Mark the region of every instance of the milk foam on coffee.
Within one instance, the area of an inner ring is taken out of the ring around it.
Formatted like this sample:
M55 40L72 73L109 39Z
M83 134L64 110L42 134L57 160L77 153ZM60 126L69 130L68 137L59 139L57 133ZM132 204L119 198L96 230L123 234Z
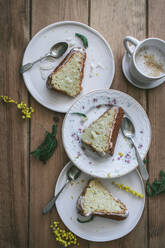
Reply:
M135 61L138 68L141 72L147 76L153 77L157 77L162 75L165 74L165 54L159 49L153 46L142 46L144 47L140 48L135 57Z

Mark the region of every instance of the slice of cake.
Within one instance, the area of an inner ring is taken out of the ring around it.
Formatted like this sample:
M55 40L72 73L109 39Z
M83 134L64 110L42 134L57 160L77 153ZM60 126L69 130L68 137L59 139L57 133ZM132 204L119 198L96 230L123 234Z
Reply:
M124 204L119 200L114 198L111 193L110 194L101 183L101 182L95 179L93 179L88 182L88 184L84 189L78 200L77 205L78 209L80 212L80 214L84 216L97 215L108 218L118 220L122 220L128 217L128 210Z
M47 83L47 87L65 94L69 96L74 97L79 94L82 89L82 86L81 86L84 74L84 69L86 57L86 52L84 48L73 48L67 55L64 59L55 69L52 74L48 76Z
M121 124L124 113L123 109L120 107L114 106L112 106L87 128L83 130L83 133L81 138L83 143L88 145L95 151L101 154L102 155L108 154L113 155L116 142L118 134Z

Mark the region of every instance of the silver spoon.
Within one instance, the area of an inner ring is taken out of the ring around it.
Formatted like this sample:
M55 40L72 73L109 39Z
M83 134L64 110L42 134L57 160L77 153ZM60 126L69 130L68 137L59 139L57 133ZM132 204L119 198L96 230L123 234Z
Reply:
M133 124L129 118L125 117L124 117L122 121L122 123L121 127L123 135L130 140L133 145L135 150L138 163L142 177L144 180L148 180L149 176L149 175L140 155L138 151L133 138L134 138L135 134L135 129Z
M47 57L59 58L60 57L65 53L68 47L68 44L65 42L60 42L58 43L57 43L51 47L50 52L46 54L46 55L35 61L31 63L27 63L27 64L21 66L19 70L19 71L21 74L30 69L31 69L34 64L38 62Z
M66 182L61 189L57 194L57 195L53 197L53 199L49 202L48 203L44 208L42 212L44 214L48 213L52 208L54 206L55 202L63 190L68 184L70 182L75 180L80 176L81 172L78 168L73 165L72 165L67 172L67 180ZM71 163L73 162L69 162L69 164Z

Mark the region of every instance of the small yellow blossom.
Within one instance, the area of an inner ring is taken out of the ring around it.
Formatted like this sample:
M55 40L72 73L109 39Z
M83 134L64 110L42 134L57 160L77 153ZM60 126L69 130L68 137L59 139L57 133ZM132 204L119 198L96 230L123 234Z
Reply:
M107 174L108 178L112 178L111 177L110 173Z
M6 103L16 103L16 104L18 103L11 98L7 96L0 96L0 100Z
M32 107L28 108L27 105L28 104L23 103L22 101L19 103L11 98L7 96L0 96L0 101L6 103L12 103L16 104L16 105L19 110L21 110L22 115L22 119L31 118L31 114L35 111L34 110Z
M50 225L50 227L53 231L53 233L56 237L56 241L57 241L62 245L64 246L62 247L68 247L74 245L80 246L79 245L77 238L72 232L68 231L65 230L59 227L59 222L55 221L54 220L53 224Z
M134 191L131 187L127 186L126 186L123 184L118 184L113 181L112 184L113 184L119 188L126 191L127 192L132 194L138 197L143 198L144 196L144 194L141 194L136 191Z
M121 152L118 152L118 154L121 158L122 157L125 155Z

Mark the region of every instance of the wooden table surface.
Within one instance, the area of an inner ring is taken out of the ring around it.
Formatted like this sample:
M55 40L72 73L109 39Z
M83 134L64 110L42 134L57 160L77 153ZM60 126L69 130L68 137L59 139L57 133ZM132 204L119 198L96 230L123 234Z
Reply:
M16 99L20 98L34 107L35 111L31 120L27 121L21 119L16 108L9 104L0 106L0 135L1 139L0 154L1 167L0 176L0 248L48 248L59 247L50 231L49 227L51 220L60 220L55 208L47 216L42 216L42 208L53 195L56 181L61 170L68 161L67 157L62 144L61 129L64 114L57 114L60 120L58 127L58 147L52 158L44 165L29 155L30 151L34 150L43 139L45 132L41 126L50 131L55 113L41 106L31 97L26 88L22 77L18 72L26 46L34 34L47 25L58 21L71 20L85 23L99 31L110 44L114 54L116 69L115 77L111 88L123 91L135 98L145 109L151 122L152 132L152 140L148 156L148 168L151 181L158 176L160 169L164 169L165 163L165 116L164 112L165 102L165 84L151 90L143 90L136 88L129 84L122 74L121 63L124 50L123 45L123 38L127 35L131 35L141 40L147 37L159 37L165 40L165 0L62 0L29 0L25 1L17 0L0 0L1 13L0 18L0 59L1 63L0 70L0 94L10 96ZM145 210L140 221L134 230L126 236L113 242L99 243L85 241L80 239L80 248L103 248L165 248L165 220L164 216L165 202L165 196L161 195L153 199L146 198Z

